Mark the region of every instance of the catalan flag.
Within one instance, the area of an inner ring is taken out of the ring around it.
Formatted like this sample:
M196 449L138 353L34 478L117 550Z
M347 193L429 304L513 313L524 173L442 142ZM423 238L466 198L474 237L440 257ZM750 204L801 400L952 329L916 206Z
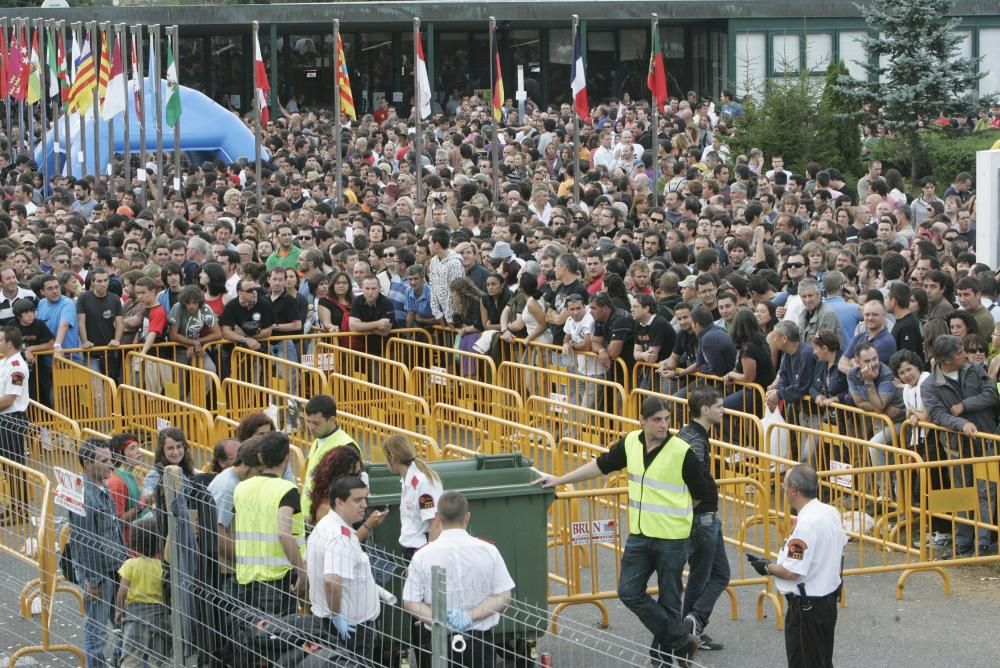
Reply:
M111 45L107 40L103 40L97 81L98 91L98 96L101 104L103 105L110 76L111 67L110 50Z
M493 62L493 70L494 78L492 90L492 114L495 121L501 121L503 116L503 106L505 97L499 52L495 28L491 32L491 38L490 42L491 50L491 59Z
M93 90L97 82L94 59L89 38L85 40L82 49L77 45L75 36L73 46L75 69L75 77L70 92L70 110L84 115L93 105Z
M357 119L349 76L349 72L344 54L343 44L339 32L337 38L337 42L339 70L337 73L337 83L340 99L340 106L341 112L347 115L350 119L355 120Z

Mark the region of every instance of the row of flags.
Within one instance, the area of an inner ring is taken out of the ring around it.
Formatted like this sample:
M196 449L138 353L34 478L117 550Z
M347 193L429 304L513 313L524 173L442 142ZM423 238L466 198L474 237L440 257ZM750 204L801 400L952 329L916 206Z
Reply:
M61 104L68 113L86 114L92 111L108 121L125 111L131 93L138 119L143 119L138 94L142 75L136 54L136 35L131 35L130 58L124 58L120 35L115 37L113 47L108 39L100 39L98 34L83 34L80 40L74 33L68 59L63 31L49 27L42 30L34 29L30 45L26 32L15 26L8 37L7 30L0 30L0 97L32 105L42 100L40 39L44 39L48 82L46 97ZM176 64L177 40L168 33L166 47L167 69L166 76L167 82L166 123L172 127L178 123L182 112ZM156 43L150 43L150 78L157 47ZM95 87L98 94L98 109L93 109ZM127 60L131 60L132 70L130 79L127 70Z

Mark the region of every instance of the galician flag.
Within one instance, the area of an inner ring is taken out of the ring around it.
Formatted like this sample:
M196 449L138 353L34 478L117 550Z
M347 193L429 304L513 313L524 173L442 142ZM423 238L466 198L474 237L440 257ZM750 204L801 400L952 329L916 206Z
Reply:
M581 120L590 121L590 112L587 91L581 42L581 31L577 29L575 37L571 77L571 85L574 101L574 107L577 115Z
M269 110L267 100L267 96L270 91L270 88L265 67L262 59L259 38L255 33L254 54L255 58L254 71L254 82L256 98L260 111L260 119L261 125L266 125L269 120Z
M111 55L111 62L108 82L101 112L101 117L105 120L109 120L126 110L128 102L128 95L126 83L126 76L121 56L121 47L120 38L116 37L113 51Z
M40 71L41 64L40 64L38 31L36 30L33 35L32 48L30 57L26 99L27 104L36 104L42 97Z
M668 93L664 61L659 38L659 29L655 27L652 31L652 41L647 82L647 86L652 94L657 111L662 112L667 102Z
M430 117L432 112L431 101L432 94L426 67L426 61L422 47L422 41L418 31L416 35L417 60L415 70L416 81L419 100L419 118L424 119Z
M168 36L167 65L166 74L168 95L166 105L166 114L165 118L166 124L170 127L174 127L178 122L182 113L181 100L177 73L176 56L176 41Z

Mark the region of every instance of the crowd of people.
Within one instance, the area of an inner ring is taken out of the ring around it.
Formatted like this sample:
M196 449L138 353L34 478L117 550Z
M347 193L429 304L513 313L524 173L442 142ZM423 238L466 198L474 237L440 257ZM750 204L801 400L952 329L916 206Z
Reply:
M571 106L528 106L524 117L510 110L496 130L487 104L467 94L423 125L417 155L414 124L392 110L379 118L334 119L328 109L301 110L270 119L262 131L270 156L257 183L252 161L185 163L179 175L116 158L109 175L55 176L46 184L29 155L0 155L0 177L6 189L0 216L0 325L18 328L39 401L50 403L51 357L93 348L110 351L79 358L121 381L120 345L137 344L148 354L161 342L176 343L177 358L228 375L232 349L242 347L297 361L304 351L283 337L306 333L357 333L339 341L379 356L397 328L451 326L459 349L487 352L506 341L553 344L564 354L526 357L534 364L561 363L582 378L620 380L623 368L638 386L682 396L695 373L725 378L724 406L760 415L777 409L792 417L805 402L818 422L845 405L884 415L895 423L929 421L969 437L946 456L996 455L993 442L974 435L997 432L1000 319L997 276L976 258L976 197L971 174L932 174L913 184L866 154L864 175L844 175L839 165L804 164L803 156L740 154L729 146L743 110L730 90L716 102L693 94L672 101L654 130L647 103L609 100L596 107L573 145ZM953 532L958 554L993 553L996 536L964 524ZM981 512L992 518L996 487L980 482ZM815 443L795 443L799 461L816 462ZM600 397L586 391L575 399L588 408L605 408ZM972 472L961 467L937 485L958 484ZM939 526L934 543L947 546L953 534ZM126 186L124 169L148 173ZM493 180L493 148L500 155L499 182ZM913 428L910 448L922 448L921 431ZM864 437L885 444L892 435L885 431ZM158 188L176 179L181 189ZM872 133L859 127L858 142Z

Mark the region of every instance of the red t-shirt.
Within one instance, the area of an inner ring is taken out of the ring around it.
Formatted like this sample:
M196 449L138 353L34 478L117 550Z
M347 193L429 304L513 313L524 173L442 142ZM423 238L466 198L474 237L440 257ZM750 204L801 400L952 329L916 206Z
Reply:
M166 311L162 305L158 304L154 307L147 309L140 333L140 340L144 341L150 332L155 332L157 341L163 340L166 335L168 323L167 315Z

